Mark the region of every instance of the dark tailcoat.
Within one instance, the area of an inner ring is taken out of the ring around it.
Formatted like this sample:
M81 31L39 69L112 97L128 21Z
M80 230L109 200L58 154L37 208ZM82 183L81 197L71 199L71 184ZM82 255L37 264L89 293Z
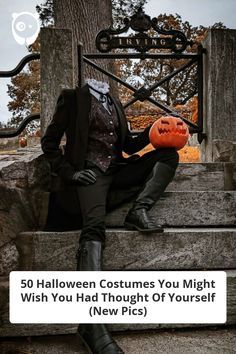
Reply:
M81 88L71 89L63 89L59 96L53 117L41 141L42 149L51 166L52 173L58 175L61 181L60 185L60 189L57 193L57 199L64 209L72 213L78 212L78 208L74 207L76 202L75 199L76 194L70 182L72 176L75 171L82 170L85 164L89 131L89 114L91 107L91 94L89 90L89 86L86 85ZM130 155L140 150L149 143L149 128L145 129L142 133L135 137L132 136L129 130L123 108L119 100L113 98L113 102L115 106L119 121L118 144L117 143L118 155L123 162L122 151ZM65 133L66 139L66 144L63 150L60 146L61 140Z

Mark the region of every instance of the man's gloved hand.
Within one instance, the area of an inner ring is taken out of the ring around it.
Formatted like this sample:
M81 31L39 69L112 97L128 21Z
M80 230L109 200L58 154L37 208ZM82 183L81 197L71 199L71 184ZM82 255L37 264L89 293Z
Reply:
M96 176L95 172L89 169L83 169L85 170L78 171L73 174L72 178L72 182L74 182L79 185L88 186L86 185L94 184L96 181Z

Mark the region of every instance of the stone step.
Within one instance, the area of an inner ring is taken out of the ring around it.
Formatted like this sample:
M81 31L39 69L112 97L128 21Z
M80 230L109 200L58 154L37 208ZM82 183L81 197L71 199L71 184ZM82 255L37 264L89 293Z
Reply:
M167 191L210 191L236 190L236 163L180 163L177 169L174 179L170 184L167 189Z
M183 354L204 354L208 353L213 354L230 354L235 353L236 341L236 328L230 327L217 329L213 328L209 329L179 330L174 331L167 330L133 333L125 333L113 334L113 337L124 351L127 354ZM59 336L35 337L31 337L29 342L28 338L4 339L0 345L0 353L5 354L13 353L38 354L88 354L83 346L80 338L76 335L57 335Z
M159 270L182 269L223 269L236 268L236 228L189 228L179 229L169 228L162 234L154 234L144 235L136 232L121 230L108 230L106 246L104 254L104 270L137 270L142 269ZM80 231L76 232L57 233L35 232L29 232L21 233L17 240L17 246L20 256L20 270L74 270L76 266L75 254L77 249ZM17 325L9 324L8 315L8 283L7 278L1 283L0 300L0 336L13 336L42 335L76 333L76 325ZM227 324L236 324L236 271L227 270L228 278L228 311ZM186 327L195 325L175 325L145 324L141 325L127 324L110 326L113 331L122 330L143 330L170 327Z
M106 245L104 253L104 270L171 270L180 269L184 270L195 269L236 269L236 228L166 228L163 233L142 234L136 231L130 231L119 229L111 229L107 230L107 234ZM20 267L21 270L55 271L67 271L76 269L76 259L75 257L78 245L80 231L62 232L25 232L20 234L16 240L19 253Z
M236 191L188 191L184 192L166 192L163 196L152 209L150 213L160 224L168 226L192 226L190 227L197 226L236 226ZM128 203L108 214L106 221L108 227L123 227L125 217L132 203Z
M71 334L76 334L78 325L74 324L13 324L9 323L9 310L8 297L9 287L7 279L0 281L0 337L9 337L32 336L48 335ZM213 324L206 325L196 324L164 324L155 323L151 324L110 324L109 329L114 332L121 331L138 331L143 330L147 331L168 328L178 329L182 328L203 328L209 326L213 326ZM221 325L222 328L228 325L236 325L236 270L229 270L227 273L227 321L225 325Z
M236 162L215 162L213 163L180 163L177 170L175 178L167 190L173 191L178 190L196 190L200 191L215 190L236 190ZM3 181L7 181L12 185L20 186L24 188L28 185L30 187L37 185L44 186L44 188L49 185L48 177L50 173L42 153L40 146L34 148L20 149L16 154L0 156L0 167L1 177Z

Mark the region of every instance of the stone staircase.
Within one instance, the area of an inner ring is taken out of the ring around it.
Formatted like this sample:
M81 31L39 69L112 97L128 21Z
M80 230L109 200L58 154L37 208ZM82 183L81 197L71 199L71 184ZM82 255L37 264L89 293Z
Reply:
M165 330L142 332L138 331L121 333L113 333L113 337L123 349L126 354L204 354L208 353L213 354L235 354L236 329L220 328L214 328L212 329L189 329L176 331ZM19 338L15 340L4 339L0 345L1 354L61 354L88 354L87 350L82 345L77 335L70 335L50 336L35 336L30 338Z
M129 207L127 204L109 214L107 218L107 242L104 254L104 270L225 270L227 274L227 323L212 332L206 325L202 326L190 324L129 324L109 325L112 331L122 331L118 338L126 353L220 353L233 353L236 347L231 344L235 341L236 309L236 165L232 163L203 163L199 164L180 164L174 180L169 186L163 197L152 210L153 216L166 227L163 234L155 234L143 235L138 232L123 230L123 221ZM77 248L80 232L53 232L30 231L20 233L16 240L16 246L19 253L19 270L57 271L67 271L75 269L76 262L75 255ZM48 325L44 324L24 325L18 325L10 324L8 318L8 276L0 278L0 337L54 336L53 342L57 337L59 343L64 338L76 333L77 325ZM64 349L54 351L45 345L43 353L84 353L79 344L75 345L76 335L72 341L77 349L72 350L65 339ZM207 343L214 331L212 342L219 343L217 348ZM224 348L221 351L220 336L224 342ZM1 348L8 348L4 340ZM191 348L191 341L191 337L196 346ZM134 350L130 343L134 343L136 349ZM197 351L197 346L201 347L202 342L203 347ZM33 353L41 352L34 349ZM176 331L171 334L170 329ZM136 345L139 340L141 345ZM22 344L24 339L19 340Z

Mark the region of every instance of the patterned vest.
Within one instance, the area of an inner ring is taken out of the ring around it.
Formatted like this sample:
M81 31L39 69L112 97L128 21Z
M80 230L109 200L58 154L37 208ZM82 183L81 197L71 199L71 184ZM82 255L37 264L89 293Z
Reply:
M107 170L111 162L115 161L117 156L116 145L118 138L117 132L119 124L117 114L115 108L113 104L110 105L110 114L104 107L100 101L95 97L91 95L92 99L91 104L91 108L89 118L89 129L88 144L87 155L86 160L100 168L104 172Z

